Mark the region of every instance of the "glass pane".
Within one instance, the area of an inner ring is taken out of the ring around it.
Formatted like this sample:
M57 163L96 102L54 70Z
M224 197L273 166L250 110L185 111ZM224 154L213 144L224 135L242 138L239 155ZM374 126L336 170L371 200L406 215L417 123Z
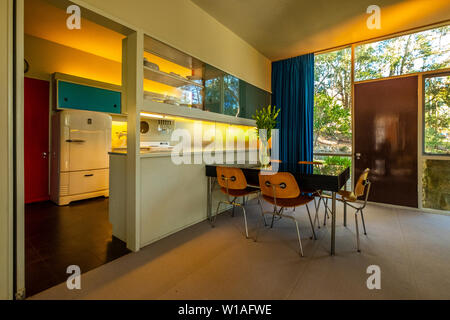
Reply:
M315 79L314 132L314 152L351 153L352 138L351 125L351 48L345 49L326 53L315 56Z
M255 114L256 110L267 106L271 104L271 95L270 93L248 83L240 79L239 84L240 89L239 92L239 96L240 108L239 117L250 119L252 119L252 116Z
M345 186L346 190L347 190L351 191L352 189L351 183L352 179L352 157L350 156L325 156L315 155L313 160L321 160L330 165L340 165L348 167L350 167L350 177Z
M223 72L209 65L206 65L204 74L205 80L205 110L220 113L222 112L222 108L221 104L222 98L222 82Z
M233 116L237 116L239 112L239 79L233 76L229 75L223 75L224 89L224 104L223 106L224 114Z
M424 116L425 153L434 154L450 154L450 76L438 76L440 77L425 78L425 93Z
M450 210L450 160L432 160L426 159L423 163L423 195L422 204L424 208L428 208L442 210Z
M450 67L450 25L438 28L416 33L372 43L362 45L355 47L355 81L359 81L399 75L418 72L441 69Z

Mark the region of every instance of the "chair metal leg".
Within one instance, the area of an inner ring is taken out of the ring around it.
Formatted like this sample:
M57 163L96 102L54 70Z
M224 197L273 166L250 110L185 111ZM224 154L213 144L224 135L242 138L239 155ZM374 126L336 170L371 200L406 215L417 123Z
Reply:
M214 227L215 227L215 223L218 213L220 206L223 202L221 201L219 201L216 211L216 212L212 220L211 221L211 226Z
M241 206L242 210L243 210L244 218L245 228L246 236L247 240L249 236L248 235L248 229L247 222L246 211L244 207L245 206Z
M235 207L234 204L232 208L232 212L231 216L234 217L235 215ZM235 202L236 200L236 196L235 198L230 202Z
M274 215L272 215L272 219L271 223L270 228L273 228L275 216L275 213L277 213L277 209L275 205L274 207ZM281 212L281 209L280 210Z
M260 230L266 226L266 223L263 211L262 213L262 221L258 223L258 224L255 237L254 240L254 242L257 242L259 236ZM261 222L264 221L263 223Z
M328 198L326 198L325 201L324 205L325 204L324 220L323 224L325 227L326 223L326 222L328 214Z
M364 231L364 235L367 235L365 224L363 212L362 208L360 211L361 213L361 218L363 226Z
M262 217L264 221L264 227L268 226L267 225L264 214L264 211L261 200L260 201L260 197L258 197L258 201L261 211Z
M355 214L355 223L356 229L357 245L357 251L360 252L360 243L359 234L358 217L357 212Z
M319 213L320 203L322 198L320 196L319 199L316 205L316 201L314 201L315 203L315 214L313 226L314 225L315 227L316 219L318 224L318 229L320 229L320 222Z
M300 253L302 257L304 256L303 251L301 240L300 232L299 230L298 223L296 219L294 219L294 221L296 225L298 239L299 243Z
M314 227L311 217L308 205L306 204L307 211L311 227L314 239L315 240L317 240L316 233L315 235Z
M344 223L343 221L344 226L347 226L347 205L345 201L344 201L343 205L344 207L344 211L343 209L344 213Z

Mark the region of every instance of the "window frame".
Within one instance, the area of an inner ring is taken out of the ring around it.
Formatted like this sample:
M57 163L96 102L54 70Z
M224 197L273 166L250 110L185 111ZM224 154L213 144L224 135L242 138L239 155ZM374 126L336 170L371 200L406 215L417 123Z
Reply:
M418 111L421 115L420 123L421 127L421 148L422 160L427 159L433 159L450 160L450 154L443 154L426 152L426 136L425 113L425 83L426 79L445 76L450 76L450 69L448 68L446 69L436 70L420 73L422 76L420 80L422 88L421 89L421 110Z

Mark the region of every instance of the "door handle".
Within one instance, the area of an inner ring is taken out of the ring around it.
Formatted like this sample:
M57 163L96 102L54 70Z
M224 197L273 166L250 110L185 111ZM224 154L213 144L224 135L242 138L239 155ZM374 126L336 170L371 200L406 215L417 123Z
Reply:
M43 159L47 159L48 153L46 152L42 152L42 154L41 155Z
M88 177L94 176L94 174L86 174L83 176Z
M355 158L358 160L362 159L361 158L361 153L355 153Z
M79 139L67 139L66 142L74 142L79 143L86 142L85 140Z

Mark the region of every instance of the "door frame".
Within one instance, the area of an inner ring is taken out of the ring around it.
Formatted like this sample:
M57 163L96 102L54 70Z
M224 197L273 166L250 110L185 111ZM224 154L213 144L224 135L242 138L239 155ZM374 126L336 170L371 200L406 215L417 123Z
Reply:
M7 34L8 64L0 66L3 74L7 75L6 85L0 89L8 98L7 113L3 114L3 108L0 112L10 121L5 135L8 139L6 152L8 159L7 166L10 178L6 187L8 194L0 195L0 201L5 195L8 208L7 212L0 211L0 221L6 220L9 224L5 225L5 232L0 232L0 284L3 284L3 277L7 285L4 293L0 285L0 299L25 299L25 236L24 161L24 38L24 0L5 0L5 5L8 10L1 10L1 16L8 23ZM97 19L99 24L123 34L129 38L136 37L129 47L129 51L134 54L134 59L124 59L122 67L123 82L122 87L124 96L130 99L123 110L128 111L129 123L129 128L133 127L137 130L129 130L128 141L135 141L134 151L139 149L139 110L138 105L142 105L143 93L142 88L143 70L141 66L143 51L143 30L134 26L79 0L58 0L58 5L76 4L89 12L91 18ZM139 188L135 187L134 194L130 191L127 195L131 202L127 218L131 222L128 232L127 247L133 251L138 251L140 247L139 234L139 206L135 207L139 203L140 197ZM126 169L135 186L139 185L140 170L138 153L130 151L126 161L131 166ZM50 95L54 92L50 85ZM2 270L7 270L4 278ZM50 124L49 139L52 133ZM50 111L48 120L52 120ZM134 71L128 66L134 66ZM3 191L3 186L0 181L0 186ZM133 118L129 113L135 114Z
M14 253L15 249L14 213L14 152L13 148L14 128L13 120L14 114L15 97L14 92L14 77L15 71L13 66L15 53L14 50L14 0L7 0L0 3L0 18L1 45L0 57L1 61L0 66L0 84L1 98L0 113L1 117L0 136L0 145L2 146L4 154L0 157L0 168L2 176L6 178L0 180L0 299L6 299L10 300L14 298L15 288Z

